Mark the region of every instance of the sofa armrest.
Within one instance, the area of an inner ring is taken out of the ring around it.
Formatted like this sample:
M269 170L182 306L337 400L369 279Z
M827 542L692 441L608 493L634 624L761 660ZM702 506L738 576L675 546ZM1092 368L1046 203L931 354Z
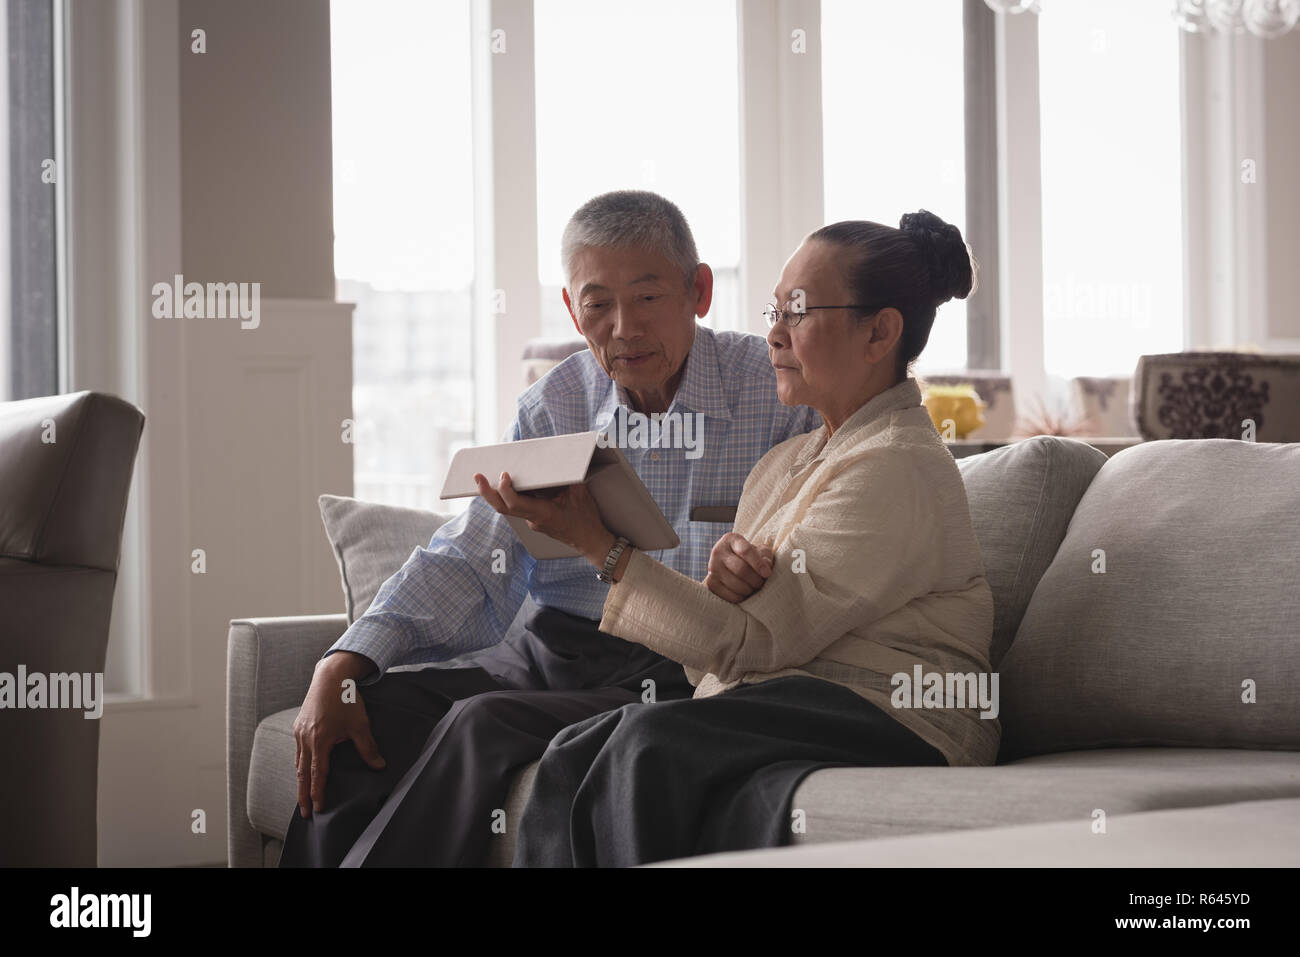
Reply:
M262 836L249 823L246 804L249 766L256 727L268 715L302 704L318 659L347 629L346 615L336 615L235 619L229 625L227 670L227 716L228 862L230 867L262 865Z

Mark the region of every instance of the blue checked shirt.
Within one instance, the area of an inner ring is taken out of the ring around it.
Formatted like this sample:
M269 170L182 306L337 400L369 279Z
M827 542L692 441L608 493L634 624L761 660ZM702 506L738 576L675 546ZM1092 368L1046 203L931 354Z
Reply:
M691 511L700 506L736 507L747 475L770 447L820 426L819 414L806 406L788 407L780 403L765 339L739 332L716 332L698 325L682 379L668 413L702 413L703 434L690 449L682 431L662 433L655 447L636 435L626 392L606 374L588 349L569 357L519 396L516 418L505 438L516 440L585 431L604 431L619 445L682 541L678 548L646 553L694 580L704 580L711 548L733 523L690 520ZM345 650L365 655L379 667L362 682L368 684L393 665L444 661L500 643L528 593L536 603L599 621L609 586L597 580L595 568L583 557L539 561L530 556L504 518L477 496L466 510L436 531L427 548L417 548L400 570L383 584L369 608L326 653ZM494 572L494 550L505 552L505 573Z

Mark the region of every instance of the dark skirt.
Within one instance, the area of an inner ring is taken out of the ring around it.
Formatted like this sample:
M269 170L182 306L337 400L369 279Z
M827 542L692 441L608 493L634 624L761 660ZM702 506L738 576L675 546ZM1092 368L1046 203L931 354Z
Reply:
M541 759L532 792L520 820L514 866L630 866L703 854L787 845L804 818L790 803L802 779L816 769L847 766L947 765L946 757L887 713L848 688L815 677L789 676L746 685L707 698L629 704L569 726L554 737Z

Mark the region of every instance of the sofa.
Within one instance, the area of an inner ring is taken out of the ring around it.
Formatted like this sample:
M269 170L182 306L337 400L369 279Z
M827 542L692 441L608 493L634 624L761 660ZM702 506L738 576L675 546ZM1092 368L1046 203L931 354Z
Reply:
M988 863L987 848L1002 848L999 864L1153 864L1165 858L1214 866L1240 860L1240 846L1258 853L1255 863L1300 865L1300 842L1276 840L1300 815L1300 445L1221 439L1170 439L1139 444L1110 456L1077 439L1038 436L958 460L995 605L992 663L999 676L1002 747L994 767L827 768L808 775L793 798L804 824L788 847L720 856L723 863L835 863L916 866L943 860ZM350 615L232 620L228 644L229 865L274 866L296 797L292 724L318 658L366 606L349 596ZM321 506L339 561L346 592L376 589L442 519L430 513L388 509L325 496ZM508 788L507 821L517 820L536 773L534 763L520 767ZM493 864L510 865L515 837L508 827L493 849ZM694 857L681 865L719 863Z
M27 675L97 675L105 671L110 620L130 485L145 419L140 410L122 398L98 392L81 392L0 403L0 671L15 677L23 667ZM0 711L0 809L0 866L95 867L97 860L97 803L100 724L82 706Z

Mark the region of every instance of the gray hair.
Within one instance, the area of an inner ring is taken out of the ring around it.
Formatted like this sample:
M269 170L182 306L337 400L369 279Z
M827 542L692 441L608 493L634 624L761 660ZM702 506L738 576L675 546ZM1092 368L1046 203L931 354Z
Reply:
M571 217L563 233L561 251L566 287L571 283L574 258L582 247L641 247L660 253L680 270L689 286L700 264L696 247L689 225L680 209L669 200L653 192L638 190L621 190L602 194L584 203Z

